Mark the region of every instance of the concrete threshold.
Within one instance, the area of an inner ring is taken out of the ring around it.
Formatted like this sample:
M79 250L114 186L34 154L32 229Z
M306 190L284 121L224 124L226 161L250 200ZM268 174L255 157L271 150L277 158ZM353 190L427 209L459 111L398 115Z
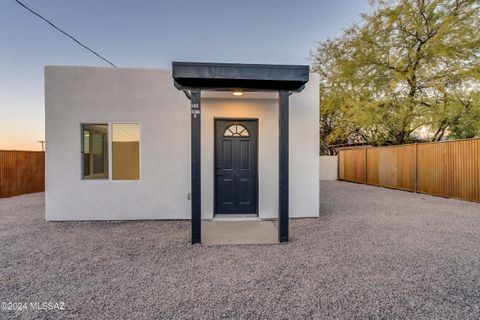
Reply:
M271 244L278 244L278 232L275 224L271 221L262 221L261 219L255 218L255 220L232 220L233 218L229 220L217 220L222 218L216 218L210 221L206 221L202 222L202 243L206 245L236 245Z
M213 222L220 221L261 221L261 219L255 214L219 214L221 215L216 215L209 221L215 221Z

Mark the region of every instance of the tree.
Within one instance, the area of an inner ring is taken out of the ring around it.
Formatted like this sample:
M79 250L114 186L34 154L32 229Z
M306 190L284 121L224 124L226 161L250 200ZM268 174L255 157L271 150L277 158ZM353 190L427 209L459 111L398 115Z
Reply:
M480 134L480 124L478 120L479 87L480 75L480 2L476 0L398 0L394 1L377 1L372 3L372 14L362 16L362 22L346 29L341 37L319 43L314 62L314 70L321 75L321 112L320 126L324 144L346 143L360 139L371 144L401 144L417 140L420 127L432 133L432 139L442 139L448 131L455 137L472 136Z

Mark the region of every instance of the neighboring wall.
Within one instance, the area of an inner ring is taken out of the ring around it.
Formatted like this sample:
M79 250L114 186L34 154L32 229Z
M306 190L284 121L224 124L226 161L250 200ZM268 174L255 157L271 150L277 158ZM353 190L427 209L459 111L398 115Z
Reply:
M338 156L320 156L320 180L337 180L338 176Z
M133 219L187 219L191 218L190 187L190 102L183 93L174 87L171 73L165 70L81 67L51 67L45 69L46 111L46 138L48 145L46 156L46 220L110 220ZM278 217L278 129L277 98L257 100L250 99L246 93L241 100L202 98L202 218L213 217L213 118L218 117L246 117L259 119L259 195L260 217ZM303 217L318 216L319 209L318 114L318 75L311 75L311 79L302 93L293 93L290 98L290 212L292 217ZM81 122L135 122L141 124L140 149L140 181L81 180L81 157L80 126Z
M359 148L339 151L339 179L349 181L369 184L410 191L480 202L480 139L438 142L374 148Z
M40 192L44 191L45 185L45 153L41 151L6 151L0 150L0 198L2 198L29 193Z

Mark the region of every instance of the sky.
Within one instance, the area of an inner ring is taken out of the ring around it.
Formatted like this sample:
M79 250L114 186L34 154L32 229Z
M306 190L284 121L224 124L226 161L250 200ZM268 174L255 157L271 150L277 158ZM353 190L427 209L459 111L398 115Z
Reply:
M360 14L368 11L368 0L172 0L168 1L128 0L20 0L25 4L120 67L171 68L171 61L187 61L292 64L310 64L311 52L315 51L317 42L341 35L343 29L360 20ZM13 0L0 0L0 149L41 150L41 145L37 141L44 140L44 65L107 66L107 64L20 6Z

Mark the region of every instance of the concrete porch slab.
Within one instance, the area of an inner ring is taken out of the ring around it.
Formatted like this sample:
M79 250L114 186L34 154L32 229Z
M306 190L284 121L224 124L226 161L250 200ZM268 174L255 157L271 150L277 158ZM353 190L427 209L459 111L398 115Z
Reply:
M257 220L251 221L247 220L231 221L220 221L202 221L202 243L206 245L229 245L252 244L278 244L278 232L276 227L272 221L267 221Z

